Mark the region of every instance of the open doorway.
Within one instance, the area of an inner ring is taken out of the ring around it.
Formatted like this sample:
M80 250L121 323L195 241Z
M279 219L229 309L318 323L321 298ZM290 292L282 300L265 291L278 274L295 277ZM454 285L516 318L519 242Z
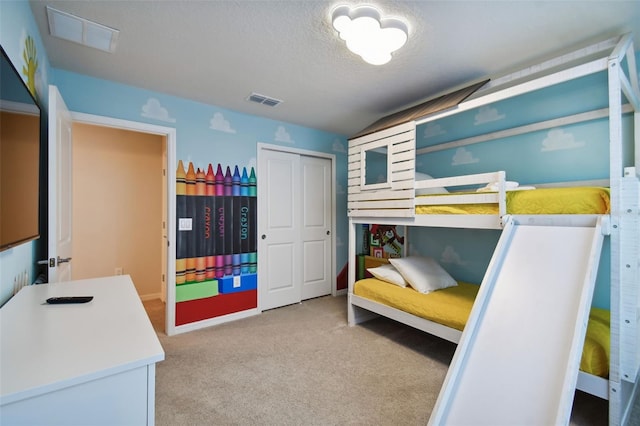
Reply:
M175 298L170 290L175 286L175 254L169 244L175 235L175 192L169 182L175 180L173 167L169 166L175 157L175 129L90 115L72 113L73 125L73 175L74 279L121 274L129 274L156 331L173 335Z
M82 123L74 123L72 132L73 138L73 215L72 231L74 236L72 256L74 260L74 279L80 279L113 275L130 275L142 302L155 302L152 306L164 304L163 290L165 277L166 251L165 235L166 223L163 213L166 209L166 199L162 192L166 185L163 160L166 149L166 136ZM153 312L161 310L157 306Z

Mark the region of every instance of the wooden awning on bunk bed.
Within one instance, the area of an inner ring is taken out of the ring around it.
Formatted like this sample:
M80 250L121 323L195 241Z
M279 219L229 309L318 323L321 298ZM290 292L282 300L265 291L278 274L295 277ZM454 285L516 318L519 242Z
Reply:
M382 118L350 138L351 139L370 134L393 127L397 125L405 123L419 119L434 113L442 111L455 107L491 80L485 79L481 81L467 86L463 88L434 98L427 101Z

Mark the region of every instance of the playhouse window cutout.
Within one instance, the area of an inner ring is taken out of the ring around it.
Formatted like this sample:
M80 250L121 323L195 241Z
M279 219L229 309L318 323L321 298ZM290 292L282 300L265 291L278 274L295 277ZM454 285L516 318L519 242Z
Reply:
M389 168L389 158L387 145L363 151L363 169L364 175L363 186L378 185L388 186L389 180L388 174Z

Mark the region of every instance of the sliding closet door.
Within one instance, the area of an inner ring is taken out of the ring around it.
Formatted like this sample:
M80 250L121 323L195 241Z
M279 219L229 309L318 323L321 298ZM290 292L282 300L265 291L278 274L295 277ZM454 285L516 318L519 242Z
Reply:
M331 189L332 179L331 160L326 158L303 156L301 160L301 171L302 191L301 195L302 207L302 241L303 261L302 300L330 294L332 281L331 272L332 250L331 246L332 214L332 193Z
M295 303L301 301L300 281L302 264L300 233L300 203L299 199L300 189L300 156L296 154L267 150L263 150L258 166L260 175L258 190L259 216L260 220L258 238L258 256L259 276L258 281L260 301L260 309L264 310Z
M334 256L333 241L333 159L305 153L261 148L258 155L258 267L259 309L265 310L300 302L307 299L331 294L334 278L333 260Z

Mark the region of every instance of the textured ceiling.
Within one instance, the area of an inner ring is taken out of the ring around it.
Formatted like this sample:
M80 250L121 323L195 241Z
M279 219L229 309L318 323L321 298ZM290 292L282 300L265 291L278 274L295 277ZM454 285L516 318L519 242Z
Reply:
M384 116L430 98L452 87L535 63L559 53L632 30L636 49L640 49L640 1L373 1L385 15L402 16L409 22L410 32L408 43L384 66L369 65L346 49L329 22L330 11L337 5L362 3L355 1L242 1L57 1L31 0L30 4L40 29L51 65L58 68L173 95L233 110L351 136ZM48 32L45 5L121 30L116 51L110 54L51 37ZM244 100L252 91L285 101L274 109Z

